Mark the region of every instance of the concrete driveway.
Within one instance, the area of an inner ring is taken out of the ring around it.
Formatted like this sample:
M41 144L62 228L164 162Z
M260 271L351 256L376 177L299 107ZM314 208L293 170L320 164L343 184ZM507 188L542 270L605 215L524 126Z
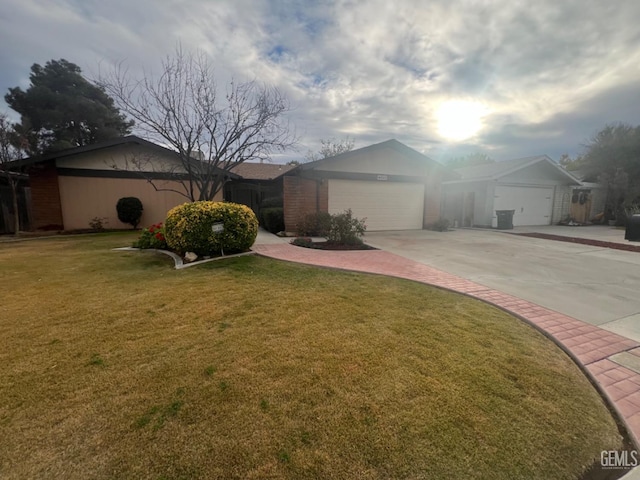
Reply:
M447 232L417 231L389 232L368 232L365 241L374 246L527 300L640 342L640 253L555 241L516 236L494 231L461 229Z

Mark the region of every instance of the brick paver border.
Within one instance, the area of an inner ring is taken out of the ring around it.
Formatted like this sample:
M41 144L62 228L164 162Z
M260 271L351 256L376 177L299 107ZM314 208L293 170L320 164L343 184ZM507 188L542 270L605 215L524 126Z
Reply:
M463 294L487 302L512 314L533 326L557 344L577 363L600 392L625 425L637 449L640 445L640 374L621 365L609 358L624 351L640 357L640 347L639 343L568 316L448 273L385 251L329 251L310 249L284 244L271 245L254 245L253 250L258 254L276 259L330 268L391 276L416 281Z

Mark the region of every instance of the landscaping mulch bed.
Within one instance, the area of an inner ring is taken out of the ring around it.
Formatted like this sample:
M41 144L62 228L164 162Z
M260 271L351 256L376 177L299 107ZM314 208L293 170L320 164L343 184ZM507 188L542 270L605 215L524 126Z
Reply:
M629 245L583 238L573 237L569 237L558 235L538 233L513 233L513 235L544 239L561 241L601 247L634 252L640 252L640 245Z
M363 243L361 244L341 244L332 242L324 241L319 242L309 241L292 241L291 244L297 246L305 248L318 249L323 250L342 251L346 250L348 251L371 250L378 250L378 249L369 245Z
M308 248L320 249L325 250L377 250L376 248L366 244L355 245L351 245L337 244L329 242L313 242Z

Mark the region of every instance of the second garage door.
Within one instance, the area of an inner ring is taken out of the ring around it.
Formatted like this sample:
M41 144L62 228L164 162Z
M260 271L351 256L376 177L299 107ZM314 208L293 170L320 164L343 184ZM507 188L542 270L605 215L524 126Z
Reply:
M422 229L423 223L424 199L424 184L378 181L361 181L334 179L329 179L328 200L329 213L340 213L350 208L356 218L366 218L367 231Z
M551 217L553 201L553 187L534 187L512 186L496 186L494 196L494 210L510 210L515 210L513 221L514 226L524 226L547 225L551 224ZM493 214L493 222L495 227L497 220L494 211Z

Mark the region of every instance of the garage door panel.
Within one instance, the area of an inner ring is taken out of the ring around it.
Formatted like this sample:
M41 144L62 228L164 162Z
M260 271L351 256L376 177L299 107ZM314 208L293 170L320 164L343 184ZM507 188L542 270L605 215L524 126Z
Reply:
M494 210L510 210L515 210L513 221L514 226L524 226L547 225L551 224L551 219L553 200L553 187L534 187L512 186L496 186L494 196ZM493 214L494 227L497 222L494 211Z
M424 202L424 185L414 183L359 181L332 179L329 182L329 213L340 213L350 208L356 218L366 218L367 231L422 229Z

